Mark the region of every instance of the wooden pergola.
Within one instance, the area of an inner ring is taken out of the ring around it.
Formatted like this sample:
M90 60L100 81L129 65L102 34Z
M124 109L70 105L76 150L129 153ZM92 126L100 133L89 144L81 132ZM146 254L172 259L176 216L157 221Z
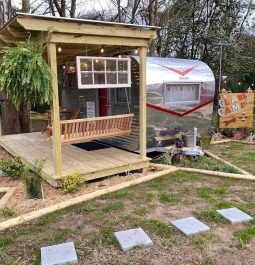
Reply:
M135 49L139 49L140 64L139 73L139 77L140 89L139 93L140 97L139 105L140 113L139 121L140 127L140 155L141 159L146 159L146 57L147 49L151 42L156 36L157 27L135 25L129 24L65 18L43 16L17 13L15 17L0 30L0 43L1 47L8 45L14 45L19 42L24 41L29 37L31 41L47 43L47 50L44 57L48 58L48 62L52 71L53 89L52 112L52 136L53 148L54 170L54 175L57 179L62 177L62 163L61 140L59 109L58 76L58 65L74 59L77 55L85 55L85 49L88 56L96 56L100 55L100 49L103 44L104 50L104 56L110 56L114 54ZM57 50L60 45L63 51L59 54Z

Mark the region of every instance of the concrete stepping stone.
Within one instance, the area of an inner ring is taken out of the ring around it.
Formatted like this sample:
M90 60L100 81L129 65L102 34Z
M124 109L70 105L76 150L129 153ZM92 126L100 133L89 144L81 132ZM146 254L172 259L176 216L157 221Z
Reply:
M55 265L74 264L78 264L78 260L76 251L73 242L70 242L66 243L55 245L44 247L41 248L41 265Z
M211 229L208 226L201 222L197 219L193 217L187 217L187 218L171 221L171 224L181 231L183 233L188 236L208 231Z
M143 230L142 228L134 228L136 229L132 229L121 231L115 232L114 234L119 243L121 248L123 252L126 252L131 249L137 246L151 246L153 243L151 239L148 236Z
M238 209L239 208L232 207L234 208L229 208L225 209L217 210L217 212L230 222L232 224L238 224L246 222L253 220L253 217L252 217L244 212Z

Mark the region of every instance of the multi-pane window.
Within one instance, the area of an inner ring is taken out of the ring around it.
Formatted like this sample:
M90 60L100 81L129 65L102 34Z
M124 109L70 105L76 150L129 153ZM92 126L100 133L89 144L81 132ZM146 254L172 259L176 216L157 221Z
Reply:
M167 84L166 82L165 87L165 102L168 103L199 103L200 101L200 84Z
M78 56L77 59L78 88L98 88L121 87L131 87L130 64L130 58L119 58L97 57L92 57Z

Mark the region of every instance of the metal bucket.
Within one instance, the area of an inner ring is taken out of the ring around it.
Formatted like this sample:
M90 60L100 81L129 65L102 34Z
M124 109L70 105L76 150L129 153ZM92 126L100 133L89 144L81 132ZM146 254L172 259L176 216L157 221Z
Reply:
M184 146L187 147L193 147L194 139L194 135L187 135L189 136L185 135L183 136Z

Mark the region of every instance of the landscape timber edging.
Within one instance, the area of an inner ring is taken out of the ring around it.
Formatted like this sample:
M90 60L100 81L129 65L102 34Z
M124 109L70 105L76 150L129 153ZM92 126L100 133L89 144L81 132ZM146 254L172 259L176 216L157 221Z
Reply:
M139 184L146 182L165 175L174 172L178 170L178 168L169 166L167 167L160 167L164 170L152 173L145 176L141 177L122 183L109 187L93 192L76 197L50 206L45 208L22 215L16 217L2 222L0 224L0 232L5 230L24 223L38 218L50 213L84 202L89 200L94 199L100 196L110 193Z

